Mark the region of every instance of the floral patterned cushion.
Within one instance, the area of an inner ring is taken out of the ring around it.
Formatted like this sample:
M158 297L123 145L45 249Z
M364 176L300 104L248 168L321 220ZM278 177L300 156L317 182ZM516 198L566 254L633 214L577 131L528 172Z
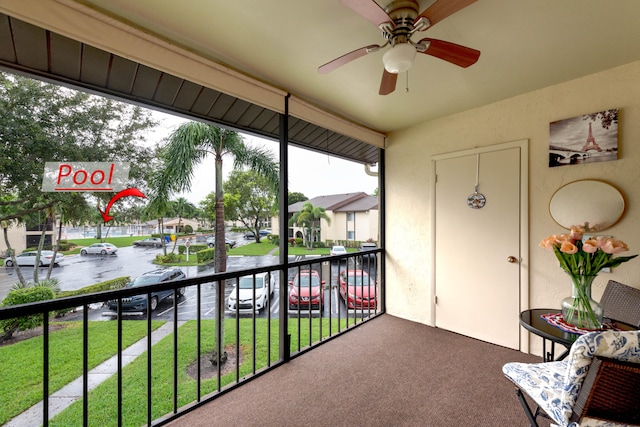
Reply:
M518 363L508 363L503 366L503 373L524 391L560 426L569 426L569 419L572 413L572 409L592 360L593 356L603 356L629 362L640 363L640 331L603 331L588 333L580 336L572 346L568 358L564 361L558 361L534 364ZM618 424L600 420L585 418L580 422L579 427L606 427L619 426Z

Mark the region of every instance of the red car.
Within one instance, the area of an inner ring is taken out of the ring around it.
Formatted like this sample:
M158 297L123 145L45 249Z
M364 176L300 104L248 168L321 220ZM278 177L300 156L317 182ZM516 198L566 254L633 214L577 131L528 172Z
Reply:
M376 283L371 279L367 273L361 270L342 270L339 275L339 287L340 293L346 304L348 309L375 309L377 304L376 291Z
M314 270L304 270L296 274L293 280L289 282L289 310L295 310L300 309L309 310L313 309L324 308L324 292L323 290L325 282L324 280L321 281L318 272Z

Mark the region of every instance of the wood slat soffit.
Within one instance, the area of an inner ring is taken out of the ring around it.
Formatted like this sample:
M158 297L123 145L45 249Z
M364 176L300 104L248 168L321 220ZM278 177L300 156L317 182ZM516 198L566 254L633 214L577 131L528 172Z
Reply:
M271 110L127 59L30 24L5 14L0 14L0 68L83 90L115 98L189 118L200 120L279 141L279 114ZM291 144L358 162L371 164L378 163L378 148L374 146L290 115L289 120L289 140Z

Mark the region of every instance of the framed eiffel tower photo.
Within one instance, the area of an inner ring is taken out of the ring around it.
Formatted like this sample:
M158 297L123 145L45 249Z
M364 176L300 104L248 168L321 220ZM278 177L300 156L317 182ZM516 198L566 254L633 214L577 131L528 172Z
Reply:
M550 124L549 155L549 167L582 164L614 160L618 160L618 109L612 109L552 122Z

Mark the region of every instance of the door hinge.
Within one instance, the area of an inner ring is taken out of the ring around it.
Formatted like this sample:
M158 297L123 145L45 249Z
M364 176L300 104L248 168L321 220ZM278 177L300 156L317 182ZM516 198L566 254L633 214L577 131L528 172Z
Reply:
M438 300L437 296L434 296L434 304L438 305L436 304L438 304Z

